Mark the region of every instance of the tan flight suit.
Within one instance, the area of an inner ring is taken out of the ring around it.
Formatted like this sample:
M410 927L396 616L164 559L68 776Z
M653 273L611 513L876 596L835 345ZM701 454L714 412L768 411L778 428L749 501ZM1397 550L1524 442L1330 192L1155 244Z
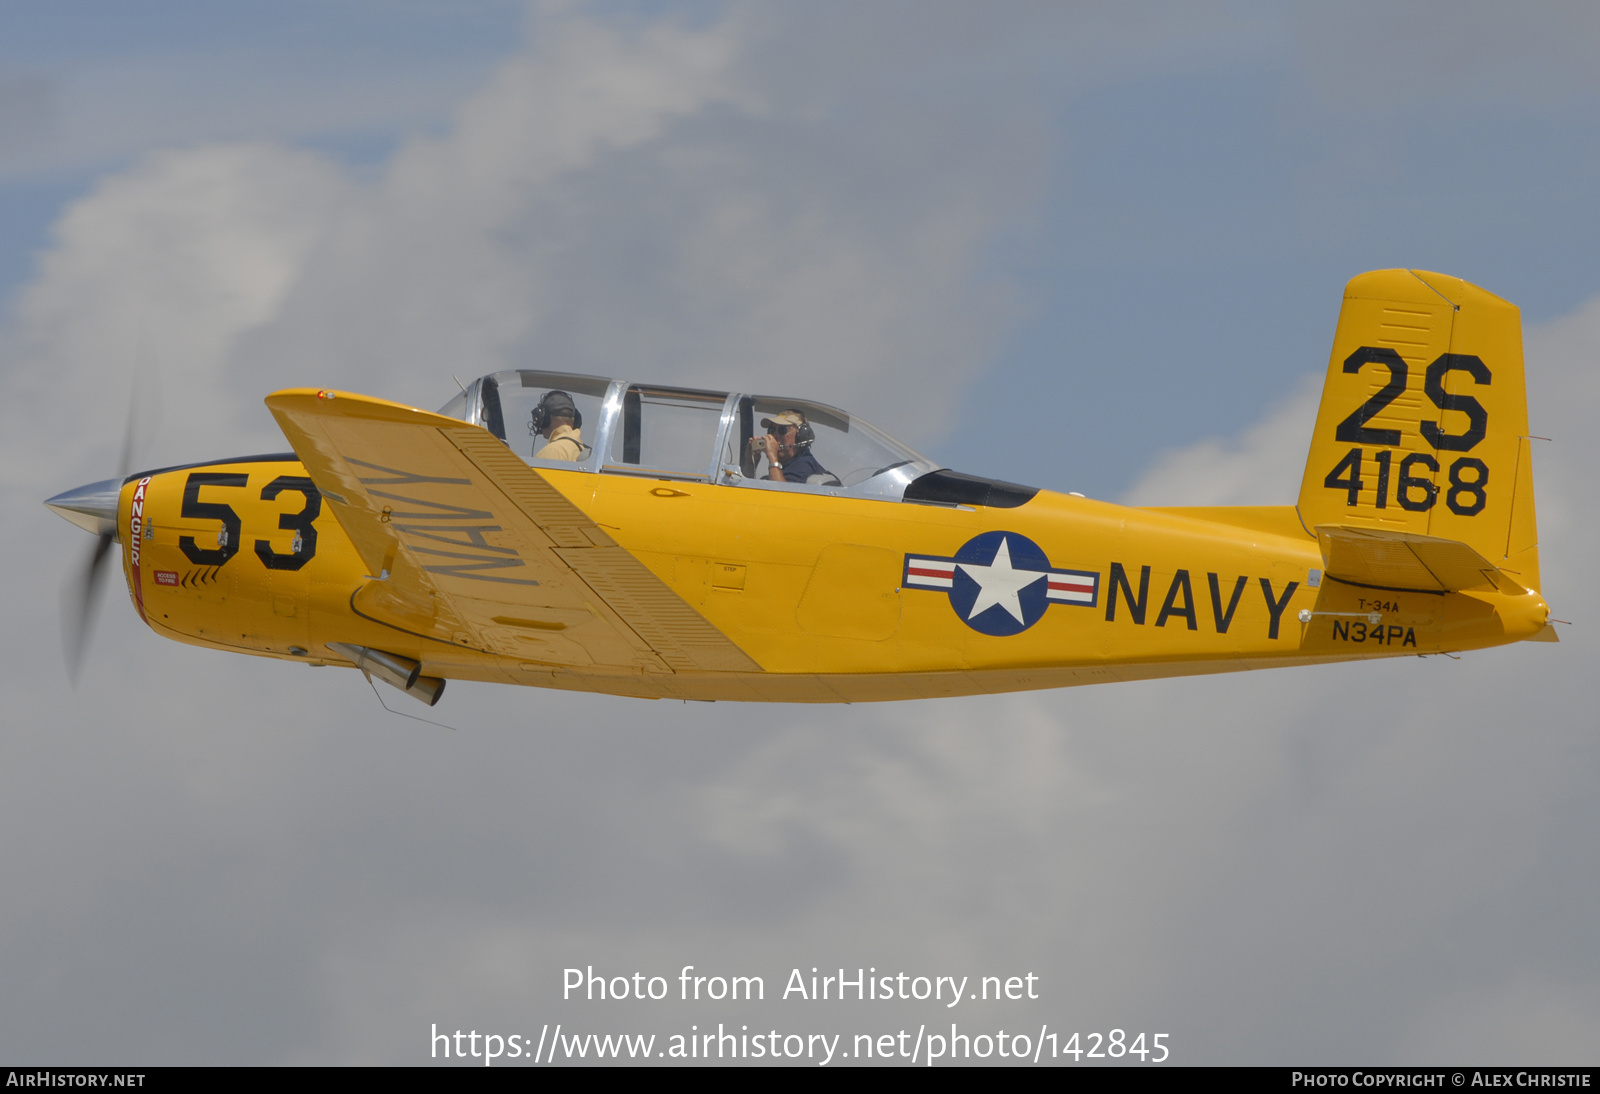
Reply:
M580 439L580 431L567 425L561 425L554 428L549 435L549 442L535 454L539 458L575 462L582 459L583 449Z

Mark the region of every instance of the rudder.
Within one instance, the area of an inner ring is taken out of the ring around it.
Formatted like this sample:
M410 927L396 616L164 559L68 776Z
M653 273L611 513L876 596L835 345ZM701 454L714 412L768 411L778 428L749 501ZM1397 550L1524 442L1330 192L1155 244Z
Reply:
M1463 280L1431 272L1396 269L1361 274L1347 284L1297 509L1308 531L1320 525L1413 534L1466 543L1522 587L1539 590L1537 543L1520 318L1517 307Z

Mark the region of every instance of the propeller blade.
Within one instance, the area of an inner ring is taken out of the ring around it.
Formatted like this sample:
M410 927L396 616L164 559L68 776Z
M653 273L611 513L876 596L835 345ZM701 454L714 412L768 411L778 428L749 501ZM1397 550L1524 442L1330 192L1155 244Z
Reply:
M133 458L135 442L137 407L137 388L135 393L131 394L128 407L128 416L126 421L122 448L117 473L119 478L125 478L129 472Z
M98 602L98 591L103 582L108 559L116 537L109 532L98 536L79 581L63 591L63 622L62 629L64 652L69 680L74 686L84 661L94 613Z
M78 488L47 500L45 504L64 518L94 533L96 541L77 581L62 589L62 641L69 681L74 685L84 663L107 561L117 540L117 502L133 462L136 447L140 447L139 423L150 416L149 406L142 406L141 384L136 381L129 398L128 411L116 478Z

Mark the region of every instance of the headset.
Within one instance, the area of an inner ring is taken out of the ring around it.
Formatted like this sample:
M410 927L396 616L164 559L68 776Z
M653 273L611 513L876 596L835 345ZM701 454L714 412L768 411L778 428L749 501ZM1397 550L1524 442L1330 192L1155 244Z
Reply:
M531 412L529 427L531 435L540 435L549 427L553 417L559 414L568 413L573 417L573 428L582 429L582 416L571 397L565 391L553 390L545 393Z

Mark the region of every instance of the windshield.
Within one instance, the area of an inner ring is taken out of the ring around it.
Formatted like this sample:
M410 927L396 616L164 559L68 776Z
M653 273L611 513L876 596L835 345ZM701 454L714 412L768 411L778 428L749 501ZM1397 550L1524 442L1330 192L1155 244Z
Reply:
M454 397L437 411L440 415L470 422L475 400L471 388L463 388L461 392ZM478 386L475 381L474 387Z

